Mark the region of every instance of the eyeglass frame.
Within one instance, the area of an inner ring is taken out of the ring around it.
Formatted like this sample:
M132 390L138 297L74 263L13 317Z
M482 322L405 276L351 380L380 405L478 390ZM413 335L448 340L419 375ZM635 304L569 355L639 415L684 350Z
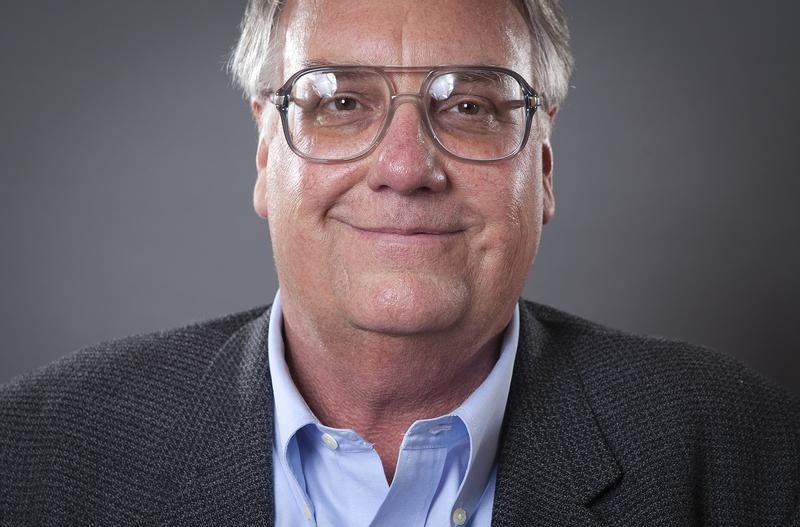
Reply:
M405 99L412 99L420 113L425 131L442 152L458 160L477 163L489 163L501 161L516 156L525 146L529 138L532 119L536 111L544 105L543 97L535 91L519 73L504 67L477 65L417 66L377 66L344 64L346 65L320 65L304 68L292 74L282 86L276 90L267 90L262 94L279 112L286 141L291 150L301 158L318 163L331 164L357 161L370 155L382 141L392 121L396 108ZM307 74L334 69L338 71L355 71L359 70L372 71L379 74L390 88L389 108L380 131L370 145L363 151L351 157L340 159L317 158L301 152L292 139L289 124L288 110L292 98L291 94L296 80ZM526 122L522 139L516 149L510 153L497 158L487 159L473 159L460 156L450 151L437 136L430 119L430 113L423 103L428 96L425 92L430 88L433 79L437 76L465 71L483 71L503 73L515 79L521 87L525 108ZM428 73L421 83L419 93L397 92L395 84L388 75L390 73Z

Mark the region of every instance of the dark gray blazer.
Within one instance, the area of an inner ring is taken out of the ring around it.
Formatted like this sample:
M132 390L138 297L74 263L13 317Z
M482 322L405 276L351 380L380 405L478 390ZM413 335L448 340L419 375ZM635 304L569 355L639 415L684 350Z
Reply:
M613 331L543 306L522 301L520 342L500 447L493 526L654 526L727 525L758 526L800 525L800 409L787 395L725 357L675 341L636 337ZM273 405L267 357L268 309L261 309L163 333L128 338L86 349L0 387L0 525L271 525L273 510L271 453Z

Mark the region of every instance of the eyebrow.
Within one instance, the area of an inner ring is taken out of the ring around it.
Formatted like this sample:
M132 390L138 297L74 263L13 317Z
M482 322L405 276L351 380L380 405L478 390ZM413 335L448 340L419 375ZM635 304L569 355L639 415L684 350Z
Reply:
M427 69L431 70L443 66L448 66L446 64L414 66L407 66L387 64L374 64L376 63L357 59L349 59L345 62L339 61L332 61L325 59L317 59L311 58L300 62L300 69L319 67L354 66L361 66L369 68L382 68L395 69L422 70ZM450 66L472 66L505 67L491 62L476 62L468 64L451 64Z
M345 64L349 65L364 66L375 66L372 64L356 59L351 60L345 63L339 62L333 62L328 60L322 59L308 59L301 62L301 69L316 67L337 66Z
M410 67L386 65L376 66L370 63L356 59L347 63L335 62L323 59L308 59L301 62L301 69L320 67L332 67L345 65L350 66L362 66L370 68L386 68L390 69L395 68L414 70L434 69L437 66L424 66ZM467 71L462 73L464 81L471 82L491 81L494 78L499 78L498 74L490 72L471 72ZM487 66L494 67L492 64Z

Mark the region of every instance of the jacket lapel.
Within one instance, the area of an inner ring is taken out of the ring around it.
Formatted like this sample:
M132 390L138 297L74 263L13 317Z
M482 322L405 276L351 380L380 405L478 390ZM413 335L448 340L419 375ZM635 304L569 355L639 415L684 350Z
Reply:
M175 426L174 441L166 455L175 457L165 465L176 467L173 473L163 474L165 506L156 516L160 525L273 525L272 465L273 409L267 350L268 310L236 332L217 353L207 369L184 419Z
M604 440L585 395L579 376L569 354L559 346L555 338L534 316L529 307L521 303L521 333L498 456L498 472L492 525L497 526L549 525L592 526L603 525L602 519L591 512L591 503L607 490L623 475L619 464Z

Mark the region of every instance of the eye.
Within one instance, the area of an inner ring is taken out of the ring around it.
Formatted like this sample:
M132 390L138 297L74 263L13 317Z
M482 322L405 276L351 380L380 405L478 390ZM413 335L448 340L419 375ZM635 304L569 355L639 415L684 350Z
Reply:
M456 116L467 117L486 117L495 113L495 105L491 100L480 97L453 97L446 101L442 101L439 107L441 112L447 113L454 117Z
M476 115L480 113L482 109L479 104L471 101L463 101L452 107L450 111L456 112L468 115Z
M323 105L329 109L334 109L337 111L351 111L359 109L362 105L355 99L351 97L338 97Z

